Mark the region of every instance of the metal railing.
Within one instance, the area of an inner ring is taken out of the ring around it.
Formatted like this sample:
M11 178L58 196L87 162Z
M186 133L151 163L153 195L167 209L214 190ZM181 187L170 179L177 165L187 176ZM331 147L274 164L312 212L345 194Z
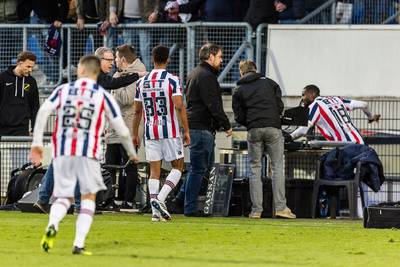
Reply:
M76 79L77 64L81 56L93 53L99 46L107 46L113 48L122 44L131 44L135 47L139 56L148 70L152 69L151 54L151 49L159 43L170 47L170 54L171 60L167 70L179 76L184 85L186 76L198 63L198 50L206 42L214 42L223 47L223 59L225 63L219 79L222 87L234 87L239 77L238 62L242 59L253 58L253 47L251 43L252 28L246 23L200 23L176 24L122 24L115 28L110 28L104 36L100 34L98 27L94 24L86 24L84 31L79 31L74 24L64 24L61 30L61 37L63 44L59 56L51 56L43 49L47 38L48 25L20 24L0 24L0 70L4 70L9 66L15 64L17 54L24 49L34 52L37 57L37 65L32 75L36 78L39 87L52 89L62 83L63 79L69 82Z
M329 0L311 12L303 18L297 21L298 24L381 24L400 23L400 9L399 2L394 0L339 0L341 1L333 0Z

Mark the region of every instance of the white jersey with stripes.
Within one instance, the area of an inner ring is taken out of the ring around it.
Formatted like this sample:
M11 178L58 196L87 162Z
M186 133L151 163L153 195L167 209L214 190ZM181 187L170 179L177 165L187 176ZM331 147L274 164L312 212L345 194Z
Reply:
M135 101L139 101L142 102L144 113L145 136L146 140L155 140L180 137L179 125L172 98L174 96L182 96L182 92L179 80L179 78L163 69L155 69L137 81L137 85L135 97Z
M331 97L317 97L309 107L309 126L315 125L323 136L329 141L346 141L361 144L365 144L360 133L351 120L347 111L353 110L352 100L344 99L339 97L333 96Z
M100 159L102 155L101 142L106 119L108 119L110 123L118 132L126 134L127 129L122 118L119 106L110 94L94 81L94 80L83 78L69 84L64 84L57 87L41 107L47 111L56 110L56 120L54 130L52 135L53 157L64 156L83 156L96 159ZM44 128L43 125L35 125L35 131L34 140L32 146L36 145L40 146L42 142L40 129ZM39 120L40 124L43 124L43 120Z

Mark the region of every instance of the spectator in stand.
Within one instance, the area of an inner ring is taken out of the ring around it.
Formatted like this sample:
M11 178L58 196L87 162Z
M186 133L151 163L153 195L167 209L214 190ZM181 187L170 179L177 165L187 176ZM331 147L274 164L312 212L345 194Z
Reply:
M244 20L252 26L254 31L255 31L258 25L264 23L268 23L272 24L274 23L278 23L279 17L279 13L284 11L292 5L292 0L250 0L249 9L248 7L247 13Z
M306 14L306 5L305 0L292 0L292 6L286 9L279 13L279 23L284 24L290 24L297 23L297 20L299 20L303 18Z
M159 10L160 4L160 0L151 1L141 0L110 0L110 12L109 19L113 27L116 27L118 23L131 24L140 24L149 22L152 23L157 21L157 18L154 22L150 17L155 10ZM152 69L150 52L151 42L151 35L148 29L137 30L133 29L124 29L122 35L123 35L124 43L133 45L138 48L139 46L140 56L147 69Z
M62 25L67 19L69 8L68 0L30 0L25 2L26 12L29 10L29 12L33 11L33 15L30 20L30 24L37 24L50 25L56 29L60 29ZM47 83L52 84L56 84L60 78L60 74L58 70L58 62L59 58L47 53L42 50L43 45L47 43L47 39L51 29L43 29L38 37L34 34L28 37L28 48L37 54L37 62L47 79Z
M10 28L0 28L0 52L2 56L0 62L0 70L6 69L9 65L13 63L12 61L15 57L15 52L23 50L23 44L19 38L13 34L10 34ZM0 24L9 24L24 23L29 21L29 12L24 12L24 6L21 1L11 0L5 0L1 2L0 9Z
M109 15L108 11L109 9L108 1L104 0L76 0L76 11L77 17L76 26L81 32L85 28L85 24L88 23L92 24L96 23L99 28L99 34L91 32L85 34L86 43L81 43L77 44L73 47L73 58L78 58L83 55L93 53L95 49L103 44L103 37L101 36L107 35L109 41L107 44L110 48L112 45L112 41L111 34L109 28L111 25L108 19ZM74 33L72 34L77 34L82 35L82 33Z

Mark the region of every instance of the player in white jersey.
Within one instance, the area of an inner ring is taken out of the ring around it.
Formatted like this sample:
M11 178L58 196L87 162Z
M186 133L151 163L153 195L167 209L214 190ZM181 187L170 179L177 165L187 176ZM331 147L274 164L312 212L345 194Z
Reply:
M309 118L308 127L300 127L291 134L293 139L306 135L310 127L316 126L320 133L329 141L338 141L364 144L363 138L351 120L348 111L357 109L361 109L368 118L369 123L376 121L379 121L380 115L378 114L372 115L366 102L341 98L336 96L328 97L323 97L319 96L320 92L318 87L314 85L308 85L303 90L303 94L302 99L304 103L309 110Z
M153 212L152 221L170 220L171 217L166 207L164 202L169 193L177 184L181 178L184 162L184 157L183 150L184 144L189 145L190 141L189 130L185 106L184 107L181 87L178 78L165 70L169 61L169 48L160 45L153 48L152 53L154 64L154 68L149 74L142 78L137 82L137 86L134 105L135 113L133 125L134 145L139 146L139 141L138 130L141 117L144 110L145 144L146 159L150 162L151 173L148 184L150 196L150 200ZM165 183L159 192L160 180L161 162L163 159L167 161L171 161L172 169L166 179ZM177 118L178 116L184 129L183 138L183 143L179 128L179 123Z
M73 254L91 254L84 250L84 243L92 222L95 209L95 200L97 191L105 189L99 163L101 137L106 119L122 138L124 147L132 161L137 162L138 160L128 129L122 118L119 107L111 95L95 82L100 71L100 60L94 56L85 56L80 59L78 67L78 79L75 83L60 85L43 104L39 110L36 121L31 149L31 160L36 165L41 164L43 149L43 131L50 113L55 109L57 115L55 128L52 136L54 175L55 179L53 195L56 199L52 205L49 216L49 222L41 242L41 246L46 252L53 247L54 239L58 230L59 223L65 216L73 200L75 185L79 182L81 194L81 205L80 212L77 218L75 240L73 246Z

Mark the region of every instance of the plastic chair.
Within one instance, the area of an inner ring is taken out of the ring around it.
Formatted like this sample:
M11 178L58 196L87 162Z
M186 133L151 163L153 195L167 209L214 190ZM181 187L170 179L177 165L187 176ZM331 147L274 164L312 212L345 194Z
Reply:
M317 217L316 216L317 199L319 194L319 190L321 186L340 187L345 187L347 190L349 205L350 219L358 219L357 212L357 199L358 187L360 191L361 200L363 208L365 206L364 201L364 196L362 187L360 181L361 166L361 162L357 162L356 169L354 179L350 180L326 180L321 178L320 175L321 164L322 163L318 162L318 168L316 172L316 177L315 182L313 187L312 204L313 209L312 210L313 218ZM331 217L334 218L336 217L336 197L332 197L334 198L330 198L332 204L330 209Z

